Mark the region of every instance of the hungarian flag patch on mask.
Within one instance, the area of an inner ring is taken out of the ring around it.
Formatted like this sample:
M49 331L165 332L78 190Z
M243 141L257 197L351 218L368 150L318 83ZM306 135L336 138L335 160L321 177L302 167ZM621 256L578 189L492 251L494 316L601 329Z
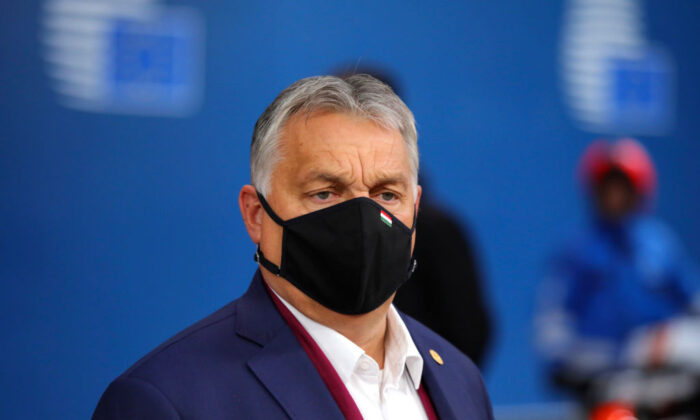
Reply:
M380 217L381 221L385 223L387 226L391 227L392 225L392 220L390 216L386 213L384 211L380 210Z

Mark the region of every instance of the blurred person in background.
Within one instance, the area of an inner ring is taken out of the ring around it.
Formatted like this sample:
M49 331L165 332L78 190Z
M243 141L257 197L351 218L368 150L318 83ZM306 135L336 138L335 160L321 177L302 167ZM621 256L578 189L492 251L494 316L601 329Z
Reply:
M452 212L429 193L430 188L424 188L417 219L416 242L414 257L417 262L416 269L410 280L397 291L394 301L397 308L416 319L440 335L472 359L479 367L483 367L491 339L493 323L490 310L483 291L484 281L474 240L465 226ZM396 76L390 71L378 65L353 65L342 67L333 73L343 76L354 74L369 74L388 85L400 97L405 100L403 90ZM424 186L427 181L425 171L421 170L419 183ZM449 260L459 264L446 264Z
M559 386L572 391L587 402L623 399L632 404L643 405L655 398L664 403L659 386L649 395L644 394L653 388L635 386L650 378L646 373L663 371L676 386L666 387L668 398L675 399L685 392L691 400L697 397L697 381L693 379L683 387L678 376L668 376L668 372L679 372L697 379L700 369L700 282L695 268L672 231L652 215L650 210L656 187L656 170L645 149L634 139L621 139L613 144L600 140L590 145L581 160L580 175L591 204L592 223L555 256L549 265L536 320L537 343L546 361L549 377Z

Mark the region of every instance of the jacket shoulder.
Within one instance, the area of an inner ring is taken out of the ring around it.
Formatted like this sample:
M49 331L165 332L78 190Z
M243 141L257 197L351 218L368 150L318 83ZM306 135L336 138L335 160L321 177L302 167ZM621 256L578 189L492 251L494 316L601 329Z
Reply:
M148 353L136 362L121 375L121 377L137 376L147 370L153 365L159 363L160 359L170 357L171 355L186 352L199 343L225 338L231 339L231 335L235 334L234 328L237 311L237 304L238 300L234 300L211 314L179 332ZM198 352L190 353L190 357L196 357Z
M248 360L260 350L260 344L245 337L237 332L244 295L170 338L139 360L111 383L102 396L95 411L94 419L140 419L221 418L226 413L236 413L251 419L252 406L247 401L267 401L264 388L256 386L257 381L247 365ZM272 410L273 406L269 404L267 409Z

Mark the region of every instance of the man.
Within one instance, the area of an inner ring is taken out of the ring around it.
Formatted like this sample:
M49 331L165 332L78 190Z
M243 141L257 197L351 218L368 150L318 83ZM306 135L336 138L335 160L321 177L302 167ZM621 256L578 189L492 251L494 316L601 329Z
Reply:
M480 375L469 359L447 342L417 322L396 312L391 303L397 288L407 280L415 266L411 258L415 234L413 228L421 192L417 184L418 154L414 119L409 109L386 85L365 74L340 79L332 76L307 78L290 85L268 107L255 125L251 151L251 184L240 189L239 202L246 229L257 248L255 259L261 265L245 295L164 343L116 379L103 394L94 414L93 419L442 419L492 419L490 404Z
M694 314L700 314L700 283L695 269L672 232L649 212L650 202L654 194L656 179L653 163L642 145L631 139L622 139L614 143L599 141L592 144L581 159L581 175L591 201L593 224L553 258L544 289L536 326L540 347L547 361L549 374L557 384L573 390L580 396L591 397L591 392L600 393L596 383L618 384L610 379L612 374L632 369L646 372L666 368L697 371L700 367L700 323ZM677 398L681 393L675 388L670 388ZM656 391L655 400L660 400L660 393Z

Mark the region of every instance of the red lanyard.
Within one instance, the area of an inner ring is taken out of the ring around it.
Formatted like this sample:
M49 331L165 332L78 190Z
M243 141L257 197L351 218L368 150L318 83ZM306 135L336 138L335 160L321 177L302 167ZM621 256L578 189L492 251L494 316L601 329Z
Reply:
M363 420L361 413L349 392L346 388L341 379L326 356L314 340L297 319L272 291L266 283L264 283L270 296L282 317L289 326L305 351L323 380L344 416L348 420ZM422 403L429 420L438 420L437 416L429 396L421 385L418 390L418 394Z

